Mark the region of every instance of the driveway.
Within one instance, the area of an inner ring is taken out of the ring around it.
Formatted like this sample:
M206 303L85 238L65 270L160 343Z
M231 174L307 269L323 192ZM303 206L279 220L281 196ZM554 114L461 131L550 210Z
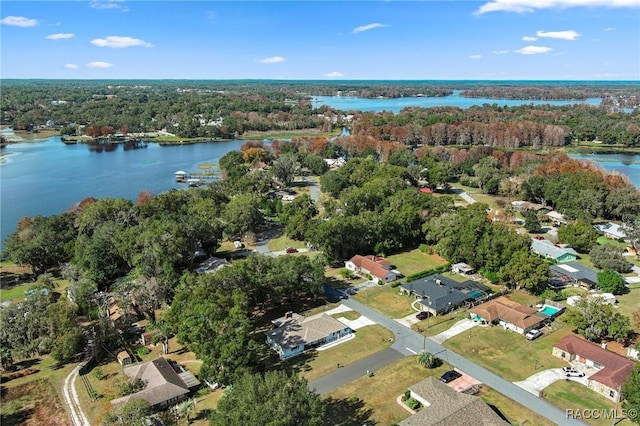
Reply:
M469 330L478 325L478 323L469 319L464 319L455 323L452 327L436 335L431 337L431 339L441 344L445 341L455 336L463 333Z
M305 178L308 183L309 189L309 194L311 199L316 203L318 202L319 196L320 191L317 184L311 177L307 176Z
M524 380L519 382L513 382L518 386L526 390L534 395L539 396L543 389L557 381L564 380L569 380L577 382L587 386L588 384L588 377L574 377L566 378L562 372L561 368L555 368L553 369L548 369L535 374Z
M468 203L471 204L476 203L476 201L471 195L464 191L460 189L456 188L452 188L451 191L459 196L463 199Z

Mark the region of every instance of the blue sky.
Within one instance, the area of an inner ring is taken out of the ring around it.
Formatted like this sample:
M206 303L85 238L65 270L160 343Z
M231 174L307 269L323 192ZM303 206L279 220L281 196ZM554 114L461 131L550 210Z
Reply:
M212 1L3 1L0 16L1 78L159 79L355 79L620 80L640 80L640 0L500 0L478 1L283 1Z

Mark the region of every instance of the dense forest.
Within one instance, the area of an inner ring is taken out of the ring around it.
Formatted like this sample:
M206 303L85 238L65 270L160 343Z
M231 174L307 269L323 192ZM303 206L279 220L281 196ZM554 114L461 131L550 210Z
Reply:
M64 135L108 136L117 133L155 132L162 129L183 138L207 137L214 138L234 138L251 131L316 129L324 133L343 126L353 128L353 135L395 141L409 145L486 145L510 148L560 146L574 142L599 140L603 142L628 146L640 146L640 111L637 107L640 88L634 85L579 84L567 85L472 84L464 83L392 82L334 82L186 81L25 81L3 80L1 122L18 130L31 130L46 126L57 128ZM465 110L453 107L423 108L407 108L399 114L379 113L341 112L326 106L314 109L311 100L314 95L344 95L364 97L447 96L455 89L462 90L461 96L533 100L603 98L601 106L579 104L571 106L527 105L508 107L486 104ZM636 108L631 112L621 108Z

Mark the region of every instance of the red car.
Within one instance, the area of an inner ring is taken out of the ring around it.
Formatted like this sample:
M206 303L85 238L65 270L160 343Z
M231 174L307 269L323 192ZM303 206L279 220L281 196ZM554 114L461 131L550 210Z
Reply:
M431 315L430 312L426 311L420 311L416 316L417 319L422 320L427 318Z
M296 253L299 251L295 248L291 247L287 247L285 251L286 251L287 254Z

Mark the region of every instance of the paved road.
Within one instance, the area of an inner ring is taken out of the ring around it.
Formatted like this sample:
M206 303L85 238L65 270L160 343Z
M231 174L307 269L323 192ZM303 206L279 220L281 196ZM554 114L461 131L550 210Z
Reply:
M319 394L323 394L331 391L341 386L351 382L365 375L367 371L372 371L375 377L375 371L384 366L403 358L405 355L392 348L387 349L376 353L355 363L345 367L337 368L334 372L324 376L308 384L309 389L315 390Z
M451 191L459 196L464 199L467 203L471 204L476 203L476 200L470 195L466 192L460 189L456 188L452 188Z
M567 418L566 412L535 396L526 390L457 354L425 336L421 335L361 303L351 298L342 301L344 305L360 313L393 332L395 336L395 340L391 348L381 352L379 357L373 355L350 366L342 368L336 372L310 383L310 388L315 388L320 393L326 392L363 375L367 369L374 371L382 366L395 361L393 351L406 355L412 355L424 349L432 353L462 371L556 424L567 425L584 425L580 421ZM374 362L379 366L373 367ZM367 363L371 363L369 368Z
M317 184L311 177L307 176L305 178L309 185L310 192L309 193L311 199L316 203L318 202L320 190Z

